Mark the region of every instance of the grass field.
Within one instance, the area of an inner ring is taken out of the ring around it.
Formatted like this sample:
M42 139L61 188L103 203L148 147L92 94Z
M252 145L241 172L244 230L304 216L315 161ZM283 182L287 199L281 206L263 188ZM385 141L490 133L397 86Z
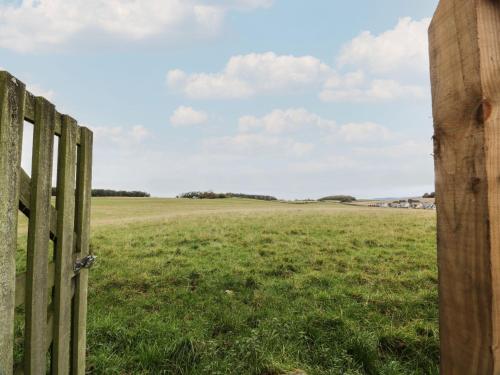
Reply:
M395 210L346 206L333 203L293 204L233 199L208 201L161 199L93 199L92 249L99 259L91 273L90 284L88 334L88 366L91 374L241 374L272 375L300 369L310 374L438 374L437 275L435 249L435 213L431 211ZM25 238L25 223L20 226L20 237Z

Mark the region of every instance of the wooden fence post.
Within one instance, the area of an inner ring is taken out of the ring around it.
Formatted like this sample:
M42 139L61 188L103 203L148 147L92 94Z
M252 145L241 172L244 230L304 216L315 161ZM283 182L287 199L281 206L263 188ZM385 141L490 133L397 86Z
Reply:
M5 72L0 72L0 375L12 374L13 365L14 316L15 296L15 253L17 246L17 231L19 188L19 171L21 156L22 136L24 120L24 106L25 86L9 74Z
M441 0L429 30L433 110L435 134L434 140L438 221L438 250L440 314L441 375L487 375L500 374L500 9L500 1L486 0Z

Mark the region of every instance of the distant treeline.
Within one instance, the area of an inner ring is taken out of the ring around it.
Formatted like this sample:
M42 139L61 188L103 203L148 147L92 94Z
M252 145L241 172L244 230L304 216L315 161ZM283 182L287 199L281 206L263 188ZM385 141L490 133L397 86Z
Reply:
M208 192L190 192L184 193L179 195L178 198L195 199L213 199L236 198L243 198L261 200L270 201L274 201L278 199L272 196L262 195L249 194L233 193L215 193L210 191Z
M435 198L435 192L431 192L433 193L425 193L423 196L423 198Z
M92 197L150 197L150 193L139 191L128 191L105 189L92 189L91 193ZM52 195L56 197L57 191L54 186L52 189Z
M150 194L146 192L138 191L118 191L106 189L92 189L92 196L95 197L150 197Z
M345 203L356 201L356 198L352 196L344 195L333 195L335 196L330 196L324 197L319 199L319 201L337 201Z

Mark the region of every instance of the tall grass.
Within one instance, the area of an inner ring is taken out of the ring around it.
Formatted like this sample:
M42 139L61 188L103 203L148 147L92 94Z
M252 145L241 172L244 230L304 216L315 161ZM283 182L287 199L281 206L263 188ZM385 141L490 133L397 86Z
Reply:
M90 273L88 365L92 374L243 374L270 375L300 369L312 374L438 374L437 283L435 253L435 215L429 212L347 208L336 204L294 205L260 202L188 202L184 201L158 202L164 208L150 216L129 200L94 200L94 222L102 222L93 228L92 248L100 260ZM128 203L130 220L123 218ZM113 226L113 210L119 213Z

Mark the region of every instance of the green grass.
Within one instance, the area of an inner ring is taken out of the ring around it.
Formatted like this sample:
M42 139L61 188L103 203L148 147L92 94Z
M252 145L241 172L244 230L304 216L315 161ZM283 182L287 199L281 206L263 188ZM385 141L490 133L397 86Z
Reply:
M433 212L362 208L329 203L300 205L242 200L195 201L146 199L94 199L92 249L99 261L91 271L88 326L88 367L91 374L244 374L267 375L280 374L300 368L310 374L438 374L437 275L435 249L435 216Z

